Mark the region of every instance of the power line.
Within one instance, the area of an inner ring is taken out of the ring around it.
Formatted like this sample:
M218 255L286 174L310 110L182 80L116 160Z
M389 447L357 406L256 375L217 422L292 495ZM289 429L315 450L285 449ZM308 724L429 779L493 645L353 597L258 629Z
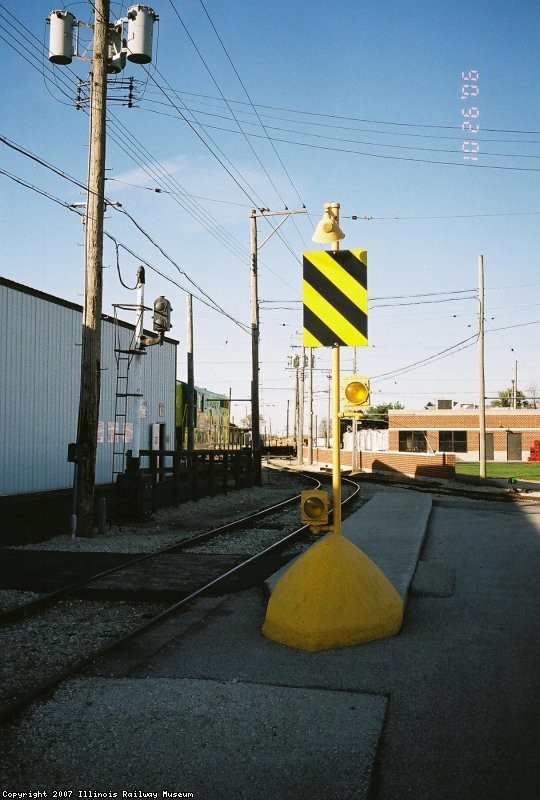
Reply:
M370 152L363 150L319 144L274 136L265 135L252 132L242 132L242 134L255 138L270 138L272 142L282 143L305 148L355 155L386 160L395 160L446 166L453 166L477 169L488 169L523 172L540 172L540 168L528 167L508 166L493 164L467 163L463 161L450 161L401 155L394 155ZM433 148L414 148L403 145L392 145L360 141L359 144L377 147L390 147L405 150L415 150L431 152L452 153L458 156L461 152L450 150L445 150ZM197 121L191 123L182 115L183 119L192 127L196 125L206 131L211 130L218 130L237 135L240 131L216 125L203 124ZM526 158L540 158L540 156L534 156L514 154L492 154L482 151L482 155L490 155L499 157ZM305 134L292 132L301 137ZM336 137L323 137L325 138L336 139ZM156 111L150 113L162 114ZM312 136L315 134L306 134Z
M194 295L201 303L226 317L248 334L252 332L250 326L239 321L226 311L192 280L187 273L154 242L150 239L153 243L179 272L183 275L200 291L203 296ZM65 208L83 218L85 214L61 199L21 178L0 168L0 173L22 186L31 190ZM121 242L108 231L104 231L104 235L115 244L117 248L122 248L136 259L168 281L187 293L194 294L191 290L183 286L160 270L127 245ZM135 222L126 211L123 212Z
M439 352L418 361L397 369L376 375L372 375L372 379L395 377L398 375L429 364L452 355L471 346L477 341L478 335L475 334Z
M246 87L237 70L223 41L216 28L214 23L209 14L203 0L199 0L202 7L222 47L245 94L248 101L264 131L267 135L267 138L287 177L291 186L296 193L298 199L305 209L305 204L302 199L299 192L292 179L290 174L285 165L281 157L267 132L267 130L248 92ZM285 201L281 198L284 205Z
M212 305L218 311L226 316L233 321L236 322L231 316L208 295L206 291L191 278L165 251L144 229L135 219L135 218L124 209L113 206L116 211L123 214L128 217L137 228L168 261L175 266L179 273L183 275Z
M385 217L381 216L360 216L354 215L341 217L344 219L371 221L377 220L380 221L403 221L426 220L464 219L474 218L491 217L525 216L532 215L539 215L540 211L532 212L504 212L484 213L462 214L447 215L389 216Z
M440 153L457 153L455 149L416 146L401 144L380 142L349 138L329 134L315 133L300 131L284 127L265 125L258 116L258 123L246 121L249 126L260 126L270 142L274 141L267 131L274 131L302 136L339 142L366 145L377 147ZM481 149L482 155L493 156L505 158L524 158L539 159L540 155L532 154L524 154L492 152ZM214 125L207 124L202 127L214 128L232 133L237 132L232 129ZM367 131L381 135L403 136L407 134L379 131ZM226 116L197 111L196 113L228 120ZM242 135L247 136L260 137L254 132L248 133L241 127ZM474 136L475 140L481 143L487 141L480 136ZM533 141L528 144L540 144L540 141ZM524 144L514 139L511 143ZM234 120L239 123L235 115ZM486 140L500 142L500 140ZM457 141L458 137L451 139ZM421 138L433 138L427 136Z
M243 250L237 241L200 205L198 210L200 216L197 216L189 206L180 204L189 213L213 235L218 237L220 243L230 248L235 248L232 252L242 260L247 259L247 251ZM39 46L33 44L34 49L41 55L40 61L34 53L30 53L34 63L13 46L12 41L5 40L15 51L21 57L34 69L44 76L46 71L55 77L57 85L61 83L70 90L69 85L65 79L63 73L54 71L45 57L45 48L42 42L35 37L33 37ZM109 137L113 139L122 150L144 170L145 166L134 159L132 150L125 147L125 143L115 136L114 131L109 131ZM132 136L131 132L124 128L125 136L131 139L133 148L137 149L141 147L139 141ZM25 30L24 25L0 2L0 6L18 22L19 26ZM109 114L115 121L118 126L123 127L121 122L111 114ZM63 94L71 100L71 94L66 90L61 90ZM20 35L19 31L12 25L16 34ZM191 195L181 187L187 196ZM152 158L149 153L147 157ZM178 195L175 200L179 200Z
M127 186L157 193L171 194L170 191L157 187L143 186L143 185L131 183L114 177L107 176L106 180L120 183ZM194 199L237 206L244 208L251 208L251 204L241 203L215 198L194 195L190 194L189 196Z
M449 130L462 131L461 127L456 125L444 125L432 123L411 123L392 120L378 120L306 110L292 109L287 107L266 105L257 102L256 107L259 109L265 109L306 116L311 117L319 117L332 120L332 126L335 127L334 120L340 120L370 124L383 125L391 127L422 129ZM525 130L503 129L487 128L483 127L483 131L502 133L514 133L520 135L540 135L540 130L535 130L531 131ZM205 99L218 100L218 98L209 95L185 91L177 90L179 94L184 94L191 97L199 97ZM240 105L247 105L249 104L239 100L230 100L229 98L228 102Z
M256 116L261 121L258 123L245 120L248 124L265 126L261 119L270 119L305 126L329 128L333 131L338 130L356 131L364 133L372 133L383 136L389 136L428 139L438 139L450 141L463 141L463 129L453 126L447 127L460 132L459 136L442 135L433 133L417 133L407 132L401 129L396 131L336 124L335 119L330 122L317 122L310 120L298 120L288 117L259 113L256 108L266 108L265 106L255 105L255 111L241 110L242 115ZM474 136L483 142L487 142L522 144L540 144L540 140L534 139L530 140L524 139L501 139L483 136L486 129L482 129ZM223 110L219 103L219 98L212 98L206 95L202 95L176 90L178 94L194 97L201 97L214 100L214 103L202 103L202 105L219 110ZM223 119L229 119L229 117L216 113L197 110L198 113ZM228 108L231 104L239 105L246 105L248 104L238 100L223 99ZM301 112L288 109L287 113L301 114L310 112ZM377 123L367 120L373 124L402 124L407 125L407 123ZM149 100L148 102L161 104L157 101ZM343 117L352 121L356 118ZM312 114L318 115L316 111ZM428 128L433 126L424 126Z
M178 113L180 119L188 124L188 125L198 138L232 179L242 192L252 203L254 208L267 207L268 204L261 199L253 188L224 153L212 137L205 131L205 135L209 138L213 146L208 143L198 128L205 129L202 125L195 120L189 120L183 110L178 108L178 106L169 96L166 91L157 81L152 74L151 78L156 85L167 99L169 103ZM299 257L288 242L284 239L282 231L272 225L269 219L265 218L267 222L276 233L285 246L297 261L299 261ZM168 90L174 92L165 76L157 70L155 70L160 77L165 83ZM230 165L230 168L225 164L223 158ZM237 173L239 180L233 173L233 171ZM240 181L244 181L245 185L244 187ZM223 159L217 154L220 153ZM233 131L238 134L238 131Z

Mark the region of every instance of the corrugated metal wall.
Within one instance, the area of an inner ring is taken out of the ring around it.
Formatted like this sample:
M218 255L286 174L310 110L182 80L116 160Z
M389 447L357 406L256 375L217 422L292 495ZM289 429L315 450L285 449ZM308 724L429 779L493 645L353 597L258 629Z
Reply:
M73 483L73 464L67 462L67 444L76 440L79 395L82 311L80 307L0 278L0 496L68 488ZM150 347L143 359L143 389L148 410L141 445L142 449L149 447L151 425L157 422L165 425L165 447L174 449L175 415L176 342L167 341L161 346ZM98 436L96 484L111 482L113 445L108 434L114 422L116 380L115 329L120 334L122 346L128 346L132 336L132 328L122 323L117 327L111 318L102 320L102 382L100 412L102 436ZM133 425L138 417L138 406L131 400L128 412Z

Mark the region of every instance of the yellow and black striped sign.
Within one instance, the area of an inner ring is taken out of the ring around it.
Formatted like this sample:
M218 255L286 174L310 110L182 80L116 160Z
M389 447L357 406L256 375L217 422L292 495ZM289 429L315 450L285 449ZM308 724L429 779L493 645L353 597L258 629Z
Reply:
M367 331L367 250L344 250L328 251L320 250L303 252L303 321L304 327L303 342L306 347L341 346L364 346L368 344Z

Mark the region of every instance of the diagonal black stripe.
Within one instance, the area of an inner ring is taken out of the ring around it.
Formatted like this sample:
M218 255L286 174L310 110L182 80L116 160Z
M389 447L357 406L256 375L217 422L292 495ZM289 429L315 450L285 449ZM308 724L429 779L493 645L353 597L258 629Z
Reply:
M356 328L367 338L367 314L364 312L342 292L332 282L304 256L303 264L304 268L303 273L304 280L324 298L332 307L336 309ZM361 263L355 258L356 264Z
M367 265L359 259L348 250L341 250L333 253L332 257L345 271L365 288L367 289Z
M332 346L335 344L346 347L346 343L339 337L318 317L307 307L304 304L304 311L303 320L304 328L318 340L322 346Z

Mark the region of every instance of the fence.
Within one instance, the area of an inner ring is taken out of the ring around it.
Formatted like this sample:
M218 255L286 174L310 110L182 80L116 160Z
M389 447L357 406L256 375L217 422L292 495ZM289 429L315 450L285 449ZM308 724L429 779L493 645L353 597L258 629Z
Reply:
M194 451L150 450L140 450L140 463L147 465L140 468L137 460L128 460L126 472L118 477L116 504L116 517L122 520L141 518L160 507L177 505L188 500L195 500L201 497L227 493L231 489L237 489L252 486L254 482L254 465L251 449L236 450L198 450Z

